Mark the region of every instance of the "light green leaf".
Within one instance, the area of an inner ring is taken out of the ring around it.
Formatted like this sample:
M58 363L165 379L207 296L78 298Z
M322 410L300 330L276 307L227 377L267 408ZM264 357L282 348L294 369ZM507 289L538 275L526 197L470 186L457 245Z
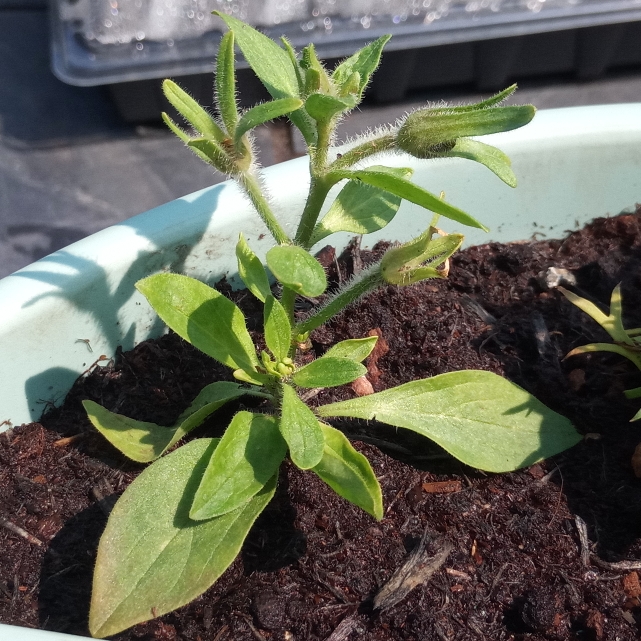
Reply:
M226 135L216 123L210 114L173 81L166 79L162 84L163 91L170 104L203 136L221 142L225 141Z
M236 253L239 275L245 285L254 296L264 303L267 297L271 295L271 291L267 275L262 263L255 253L250 248L242 233L241 232L236 248Z
M350 400L317 407L316 411L321 417L344 416L380 421L398 427L410 429L433 440L458 459L471 466L491 472L504 472L524 467L565 450L582 439L567 419L549 409L525 390L495 374L486 371L466 370L439 375L429 379L414 381L389 390Z
M342 189L325 215L315 228L310 241L310 247L334 232L346 231L357 234L367 234L382 229L391 221L397 212L402 198L394 195L382 189L365 184L357 180L350 180ZM409 178L413 170L406 168L399 168L392 171L402 178Z
M236 100L236 86L235 71L234 48L234 33L230 31L223 35L218 50L215 80L218 107L220 111L220 115L230 137L234 137L238 120L238 114Z
M250 26L228 15L216 11L212 12L219 16L234 33L236 41L249 65L274 99L290 97L299 97L298 81L295 67L288 53L273 41ZM316 137L316 131L313 123L303 110L298 110L288 116L299 129L308 144L314 144Z
M279 282L290 289L305 296L314 298L322 294L327 286L325 271L318 261L307 251L300 247L292 245L278 245L269 250L266 257L267 265Z
M236 558L251 527L273 496L277 478L272 478L262 490L240 508L221 517L202 522L193 522L188 515L192 498L216 444L215 439L198 439L152 464L135 479L115 505L99 544L93 583L89 627L92 636L101 638L113 635L136 624L162 615L190 602L209 588Z
M272 381L272 377L268 375L255 372L247 372L241 369L238 369L233 372L233 377L238 380L252 385L263 386L271 382Z
M606 352L615 353L626 358L632 362L641 370L641 353L632 350L623 345L611 343L593 343L580 346L575 348L568 353L565 358L567 358L575 355L599 352Z
M357 179L365 183L382 189L445 217L465 225L488 231L486 227L465 212L447 203L429 192L382 166L371 166L366 169L352 171L344 170L332 172L331 176L338 178Z
M492 146L478 141L465 138L459 138L453 148L449 151L443 154L444 157L459 157L475 161L484 165L508 185L516 188L517 180L511 168L511 162L508 156L498 149Z
M325 356L315 360L294 372L292 379L295 384L303 388L333 387L349 383L362 376L367 372L367 369L360 363L349 358L345 358L329 356Z
M517 84L512 84L512 85L489 98L483 101L469 105L452 106L452 110L459 113L484 109L496 106L503 102L515 92L517 88Z
M233 302L220 293L200 281L186 276L168 273L162 273L148 277L137 282L136 287L148 300L160 317L173 331L209 356L234 369L243 369L251 372L259 365L252 340L247 330L243 314Z
M318 93L312 93L305 102L305 108L311 117L320 122L327 122L335 115L353 108L356 103L354 99L350 97L340 98L329 95Z
M110 411L95 402L88 400L83 401L83 406L92 424L111 444L132 460L143 463L150 462L158 458L192 430L197 427L211 414L227 402L246 394L247 390L234 383L221 381L206 386L187 409L181 414L174 426L166 427L149 422L138 421Z
M376 344L378 337L376 336L357 339L348 339L337 343L328 350L321 358L335 357L342 358L346 358L354 361L361 362L370 355Z
M264 332L266 345L277 361L281 361L288 355L292 342L292 331L290 322L287 313L280 302L270 295L266 299L264 309Z
M325 424L319 423L324 435L325 443L322 460L312 470L340 496L361 508L379 521L383 518L382 492L378 481L367 458L355 450L343 433Z
M300 96L304 91L305 83L304 72L297 57L296 52L290 42L284 35L280 39L289 57L295 72L298 84L299 94Z
M290 113L300 108L304 104L299 98L293 97L288 97L271 101L255 106L244 113L240 119L237 126L234 139L236 145L245 133L254 128L264 123L279 117Z
M195 494L189 514L190 518L200 521L222 516L243 506L247 501L260 492L264 485L274 476L286 454L287 447L279 431L277 419L270 416L242 411L235 415L225 432L218 446L212 455Z
M317 465L322 459L324 447L324 437L318 421L311 409L300 399L293 388L286 384L282 384L283 397L282 402L282 415L279 423L280 431L288 446L290 456L295 465L301 469L309 469Z
M222 147L216 142L206 138L192 138L187 141L187 146L209 164L222 173L231 175L235 173L235 168L233 162Z
M360 83L357 96L359 100L372 75L379 65L382 52L385 45L391 37L391 35L386 35L379 38L375 41L367 45L339 64L335 69L332 75L332 79L337 86L341 89L350 79L355 72L359 74Z

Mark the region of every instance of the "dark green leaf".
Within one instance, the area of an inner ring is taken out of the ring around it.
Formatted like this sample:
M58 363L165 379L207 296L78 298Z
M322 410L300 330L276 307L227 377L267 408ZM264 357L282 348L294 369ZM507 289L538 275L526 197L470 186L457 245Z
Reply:
M255 253L250 248L242 233L241 232L236 248L236 253L239 275L245 285L254 296L264 303L266 298L271 295L271 291L267 275L262 263Z
M451 108L453 111L460 112L474 111L482 109L485 109L496 106L503 102L515 92L517 88L517 84L512 84L512 85L489 98L483 101L469 105L454 106Z
M138 421L110 411L95 402L88 400L83 401L84 408L92 424L111 444L132 460L143 463L151 462L159 457L192 430L201 424L211 414L227 402L245 394L247 390L234 383L228 382L217 382L206 386L188 408L180 416L174 426L166 427L148 422Z
M383 166L371 166L366 169L351 171L343 171L333 172L333 176L349 179L358 179L365 183L382 189L445 217L465 225L488 231L486 227L465 212L449 204L406 179L399 176Z
M292 331L290 322L287 313L279 301L270 295L265 299L264 314L264 327L265 341L269 349L277 361L281 361L287 357L292 343Z
M398 427L410 429L433 440L457 458L470 466L493 472L511 471L529 465L565 450L579 442L582 438L567 419L549 409L525 390L495 374L485 371L468 370L442 374L426 380L418 380L375 394L315 408L322 417L343 416L380 421Z
M378 338L376 335L359 339L348 339L337 343L328 350L321 358L335 357L342 358L346 358L354 361L361 362L370 355L376 344Z
M234 33L230 31L223 35L219 47L217 59L216 74L215 78L217 99L220 115L230 137L234 138L238 118L238 114L236 100L236 86L235 71L234 48Z
M115 505L99 544L94 577L88 628L93 636L102 638L113 635L136 624L167 613L192 601L210 587L236 558L253 523L271 499L276 488L276 477L272 478L262 490L240 508L221 517L201 522L193 522L188 515L191 501L216 444L216 439L200 439L191 442L151 465L135 479Z
M308 406L299 398L294 389L287 384L283 384L282 414L279 425L281 433L287 443L292 461L301 469L309 469L317 465L322 459L324 447L324 437L317 418Z
M324 435L325 443L322 460L312 470L339 495L354 504L358 506L378 520L383 519L383 508L381 488L367 458L355 450L343 433L325 424L319 423Z
M237 144L245 133L254 128L264 123L279 117L290 113L300 108L304 103L298 98L292 97L273 100L254 107L245 112L238 123L235 135L235 144Z
M327 286L325 271L318 261L308 252L300 247L292 245L278 245L269 250L266 257L267 265L279 282L297 293L313 298L322 294Z
M332 387L350 383L367 372L366 368L360 363L348 358L344 358L328 356L323 357L315 360L296 371L292 376L293 382L298 386L307 388L328 387Z
M186 276L168 273L160 273L146 278L136 283L136 287L147 299L163 321L177 334L205 353L231 368L254 371L258 361L252 340L246 328L244 316L232 301L212 288L197 280Z
M264 486L275 474L285 456L287 448L278 428L278 422L274 417L242 411L235 415L210 459L194 497L192 506L189 512L190 518L199 521L221 516L242 507L250 499L262 490Z

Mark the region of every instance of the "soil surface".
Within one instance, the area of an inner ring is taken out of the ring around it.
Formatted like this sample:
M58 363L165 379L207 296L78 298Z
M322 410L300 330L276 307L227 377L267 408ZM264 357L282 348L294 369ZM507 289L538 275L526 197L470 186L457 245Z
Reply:
M574 290L607 308L612 288L622 281L626 327L641 327L641 214L599 220L564 239L510 245L490 244L463 251L453 260L449 279L380 290L313 335L313 350L318 356L338 340L379 333L379 348L366 364L374 390L453 370L480 367L506 376L570 419L586 438L566 453L512 474L491 475L467 468L421 437L375 424L337 422L371 462L383 488L385 515L380 523L335 495L314 475L283 464L277 495L256 523L240 555L218 582L190 606L112 637L118 641L403 640L633 640L641 637L641 480L634 476L631 459L641 436L639 424L629 422L641 402L625 400L623 389L641 385L641 377L631 364L613 353L563 358L574 346L609 339L599 326L555 291L542 286L539 274L552 267L570 270L578 282ZM79 403L87 397L128 416L170 425L206 383L229 378L229 371L170 334L118 356L107 367L95 367L78 381L61 408L48 410L41 422L12 429L0 435L0 622L86 636L91 578L98 541L113 502L142 468L125 460L93 431ZM418 545L438 569L397 604L374 610L373 598ZM372 257L355 246L337 262L329 248L321 256L335 285ZM217 412L194 436L218 435L238 405ZM348 386L321 394L314 402L354 396ZM247 292L233 295L249 316L257 311Z

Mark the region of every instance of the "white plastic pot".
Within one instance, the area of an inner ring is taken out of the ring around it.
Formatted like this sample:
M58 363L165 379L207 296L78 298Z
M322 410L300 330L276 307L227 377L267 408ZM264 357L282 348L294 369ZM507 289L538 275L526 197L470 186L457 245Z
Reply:
M48 403L60 404L75 379L101 358L111 358L119 345L125 350L165 330L134 285L138 279L161 270L176 270L213 283L225 275L233 281L237 268L234 247L241 229L256 252L265 254L272 242L244 196L229 182L181 198L98 233L49 256L0 281L0 353L3 364L0 375L0 429L38 419ZM485 138L509 154L520 185L513 191L483 167L465 160L419 161L401 155L390 158L389 164L414 167L416 183L436 193L444 190L448 201L462 208L491 228L489 234L441 221L446 230L466 233L467 244L560 236L597 216L615 215L641 202L641 103L543 111L524 129ZM303 203L309 181L306 160L301 158L265 170L265 180L281 220L290 232ZM380 239L406 240L427 228L431 214L405 202L394 221L379 233L365 237L363 246L370 246ZM0 638L15 641L61 641L78 637L0 625ZM340 249L347 243L347 233L325 239Z

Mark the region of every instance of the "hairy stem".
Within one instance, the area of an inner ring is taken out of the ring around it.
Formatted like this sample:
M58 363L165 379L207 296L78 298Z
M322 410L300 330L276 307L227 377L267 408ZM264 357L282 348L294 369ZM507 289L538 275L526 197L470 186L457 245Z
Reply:
M380 269L380 261L365 269L342 289L318 309L308 318L297 325L294 330L295 335L305 334L317 328L338 314L349 305L356 301L357 299L384 284Z
M293 325L294 317L294 310L296 294L291 288L283 287L281 298L281 303L289 318Z
M321 209L328 193L333 183L321 177L312 174L310 189L309 194L300 221L295 238L295 243L309 250L309 241L320 214Z
M288 236L275 217L267 200L264 195L258 182L253 174L245 172L237 176L237 180L249 197L259 215L278 244L291 244L291 240Z
M395 149L396 145L396 133L390 133L371 140L369 140L354 147L335 160L329 167L330 171L344 169L348 169L356 163L368 157L381 152Z

